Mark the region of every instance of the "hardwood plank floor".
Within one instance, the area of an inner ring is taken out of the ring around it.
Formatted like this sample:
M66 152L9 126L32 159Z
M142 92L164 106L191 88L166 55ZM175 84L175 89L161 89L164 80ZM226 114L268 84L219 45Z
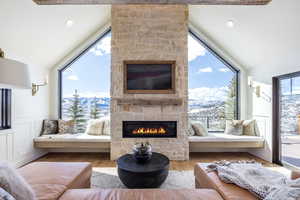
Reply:
M248 153L235 153L229 152L231 153L190 153L190 160L186 161L171 161L170 170L193 170L196 163L201 162L207 163L219 160L249 160L253 159L264 164L266 166L270 167L277 166L273 164L258 158ZM109 153L49 153L35 161L59 162L91 162L94 167L116 167L116 162L110 160Z

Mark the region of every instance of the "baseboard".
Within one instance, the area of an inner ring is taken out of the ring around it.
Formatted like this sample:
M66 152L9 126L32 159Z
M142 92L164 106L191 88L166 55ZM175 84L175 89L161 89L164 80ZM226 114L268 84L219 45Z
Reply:
M43 156L49 152L46 151L38 150L34 152L31 153L33 154L27 154L21 159L23 160L15 161L14 163L15 167L17 167L18 168L23 166Z

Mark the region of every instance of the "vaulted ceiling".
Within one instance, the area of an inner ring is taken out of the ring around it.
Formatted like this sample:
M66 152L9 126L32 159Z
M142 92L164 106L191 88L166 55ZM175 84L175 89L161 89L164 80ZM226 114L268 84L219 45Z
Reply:
M300 0L274 0L266 6L224 6L190 5L190 21L201 31L236 60L258 79L266 82L270 82L271 76L294 71L300 71L300 60L298 55L300 51L300 39L298 38L300 34ZM50 68L54 65L79 44L84 41L93 33L110 20L110 6L106 5L69 5L59 6L55 5L47 6L38 6L31 0L0 0L0 46L6 53L7 57L19 60L30 64L35 67L41 67ZM234 21L234 27L230 28L225 25L228 20ZM66 23L70 18L74 23L72 27L66 27Z

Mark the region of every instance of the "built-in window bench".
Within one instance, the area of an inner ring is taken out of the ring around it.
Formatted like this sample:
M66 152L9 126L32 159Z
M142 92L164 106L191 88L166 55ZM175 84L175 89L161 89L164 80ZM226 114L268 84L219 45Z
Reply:
M104 152L108 152L110 148L111 139L109 135L94 136L81 133L79 134L65 134L49 135L45 135L38 137L34 139L34 144L36 148L51 149L57 149L64 150L73 149L78 150L82 149L95 150ZM240 136L232 135L221 133L209 133L208 136L189 136L189 140L190 152L200 152L204 150L206 151L220 149L245 149L264 148L265 140L263 137L257 136Z
M102 135L98 136L90 135L83 133L80 133L76 134L65 134L45 135L41 136L34 139L34 145L36 148L51 149L78 149L78 150L82 149L95 150L99 151L108 152L110 148L110 144L111 138L109 135Z
M210 132L207 136L189 136L189 140L190 152L197 152L205 150L205 151L209 150L218 149L247 149L260 148L264 148L265 140L263 137L259 136L246 136L244 135L240 136L221 133L217 132L219 133Z

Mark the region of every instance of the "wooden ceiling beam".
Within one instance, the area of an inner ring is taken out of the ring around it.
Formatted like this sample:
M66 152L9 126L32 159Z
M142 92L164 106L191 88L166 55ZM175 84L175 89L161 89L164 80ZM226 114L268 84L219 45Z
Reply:
M36 3L40 5L56 5L60 4L73 5L96 4L181 4L202 5L263 5L267 4L273 0L32 0Z

